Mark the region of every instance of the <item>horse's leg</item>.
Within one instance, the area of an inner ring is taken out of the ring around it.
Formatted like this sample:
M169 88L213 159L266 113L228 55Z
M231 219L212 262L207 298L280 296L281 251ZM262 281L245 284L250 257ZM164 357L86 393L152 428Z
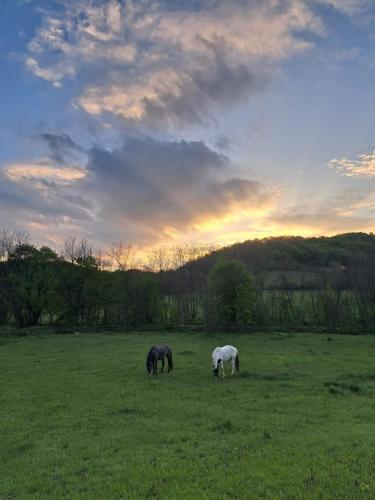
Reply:
M163 373L165 364L165 358L163 357L161 361L162 361L162 364L161 373Z
M225 378L224 363L224 361L221 361L222 374L222 378Z
M156 375L158 375L157 368L157 360L155 360L153 366L154 371L154 375L158 376Z
M232 368L231 375L233 375L235 371L235 358L233 357L231 361L232 365Z

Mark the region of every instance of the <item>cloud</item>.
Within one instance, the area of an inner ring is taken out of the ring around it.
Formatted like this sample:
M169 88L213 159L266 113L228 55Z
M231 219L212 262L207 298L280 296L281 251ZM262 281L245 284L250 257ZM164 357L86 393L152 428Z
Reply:
M18 221L17 226L22 221L28 221L34 217L43 216L57 220L64 217L76 220L82 222L89 219L94 206L90 201L79 195L69 191L68 187L65 183L57 184L44 178L38 179L34 178L30 179L25 177L14 179L9 177L6 173L0 173L0 210L1 214L0 221L1 225L7 226L14 221Z
M252 180L230 178L230 172L233 167L228 158L207 147L203 142L173 141L169 142L157 141L148 137L127 139L121 148L110 151L94 148L90 151L87 167L88 175L83 184L100 201L101 207L99 216L104 220L109 220L118 228L131 229L132 235L137 239L159 239L163 233L183 231L202 221L219 220L226 217L233 212L263 208L272 204L272 189Z
M219 110L232 105L263 89L278 62L312 46L302 36L304 32L323 33L322 23L305 2L297 0L234 0L230 2L223 0L201 0L193 3L144 0L132 2L78 0L65 2L58 10L45 12L42 24L28 45L27 66L35 75L50 81L55 86L62 85L65 79L73 77L81 82L81 91L74 103L90 114L99 115L106 113L113 114L133 123L150 125L154 127L180 127L204 123Z
M321 3L330 6L343 13L347 15L352 15L365 12L369 8L370 8L372 4L372 0L315 0Z
M276 229L281 227L283 234L316 234L321 235L336 234L340 232L361 231L373 231L375 222L375 191L370 188L362 190L348 190L336 196L329 199L323 200L292 206L268 217L264 222L265 227Z
M50 158L58 164L66 164L66 158L72 158L78 153L82 152L82 150L73 140L68 134L62 133L60 134L45 132L38 134L37 138L41 139L48 146L50 153Z
M51 245L48 234L56 233L57 228L73 228L77 230L84 225L89 223L95 216L95 204L78 190L80 182L87 174L85 168L77 161L71 164L68 160L77 160L77 153L82 160L83 151L67 134L46 133L31 136L47 145L48 153L45 157L30 161L8 163L0 168L0 226L24 227L30 229L39 236L38 240ZM51 241L58 241L54 237Z
M333 159L328 162L329 167L335 169L339 173L346 176L353 177L371 177L375 176L375 149L373 152L359 155L355 160L346 158L344 157L340 159Z
M15 182L21 182L28 179L37 180L52 180L61 183L69 183L80 179L86 175L85 171L82 169L74 167L69 167L61 168L57 166L38 163L16 163L7 165L4 172L7 178Z
M144 249L157 245L183 241L188 239L220 241L227 244L236 240L273 234L332 234L349 231L372 231L375 223L375 191L370 187L347 191L330 199L322 199L282 208L283 201L277 185L263 183L251 178L233 176L234 166L229 158L199 141L162 141L146 136L125 138L120 146L109 149L98 146L88 149L84 168L40 162L5 165L0 173L0 226L9 225L27 227L42 241L48 244L61 241L67 232L83 232L94 235L101 245L121 238Z
M228 158L198 141L161 141L146 137L126 138L120 147L109 150L96 146L87 151L87 160L85 168L39 162L24 164L10 164L3 167L0 180L0 207L4 218L18 226L21 221L35 233L43 226L42 236L52 235L55 241L68 228L75 227L81 231L95 235L99 240L108 242L120 237L140 246L151 245L161 242L183 240L187 234L198 234L201 229L214 225L218 228L239 218L250 220L268 212L275 204L277 193L274 186L267 186L253 179L232 177L233 165ZM4 224L0 216L0 227Z
M2 178L14 183L37 186L68 185L86 176L87 173L82 164L85 154L83 149L78 146L68 134L61 133L61 134L47 132L43 132L32 136L32 139L40 141L47 146L47 152L46 156L32 161L15 162L4 165L0 171Z

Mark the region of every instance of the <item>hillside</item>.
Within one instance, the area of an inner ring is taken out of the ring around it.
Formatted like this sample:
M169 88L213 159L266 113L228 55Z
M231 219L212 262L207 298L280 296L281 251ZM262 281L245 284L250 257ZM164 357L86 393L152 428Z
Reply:
M348 233L329 237L313 237L309 238L297 237L278 237L250 240L227 247L215 252L217 256L221 255L230 258L241 260L254 270L260 269L267 270L315 270L319 268L333 266L347 266L353 258L360 256L375 256L375 235L363 233Z
M320 287L321 277L334 270L341 273L356 269L364 271L371 266L375 259L375 235L371 233L347 233L329 237L300 237L288 236L249 240L219 249L204 257L184 266L185 271L195 274L207 274L212 265L219 259L235 259L241 261L247 265L261 286L279 288L291 287L304 288Z

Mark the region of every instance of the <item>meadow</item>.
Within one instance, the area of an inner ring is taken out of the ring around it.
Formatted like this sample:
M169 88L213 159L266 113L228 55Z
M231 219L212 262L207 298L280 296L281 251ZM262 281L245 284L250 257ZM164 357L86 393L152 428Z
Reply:
M147 498L180 499L325 498L330 499L375 498L375 435L374 431L375 399L375 337L367 336L308 334L242 334L210 335L195 333L164 333L46 335L0 338L0 498L4 500L19 499L143 499ZM237 346L240 353L240 375L230 377L228 365L225 380L213 378L210 357L213 348L227 343ZM175 370L152 378L145 373L145 357L150 346L161 341L173 347Z

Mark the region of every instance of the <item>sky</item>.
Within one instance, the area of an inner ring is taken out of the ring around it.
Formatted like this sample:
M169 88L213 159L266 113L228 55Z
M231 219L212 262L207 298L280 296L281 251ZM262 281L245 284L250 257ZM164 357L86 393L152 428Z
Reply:
M120 239L142 250L190 242L210 242L223 245L254 238L284 235L316 236L375 229L375 0L4 0L0 4L0 228L27 230L38 244L58 248L69 234L88 234L101 246Z

